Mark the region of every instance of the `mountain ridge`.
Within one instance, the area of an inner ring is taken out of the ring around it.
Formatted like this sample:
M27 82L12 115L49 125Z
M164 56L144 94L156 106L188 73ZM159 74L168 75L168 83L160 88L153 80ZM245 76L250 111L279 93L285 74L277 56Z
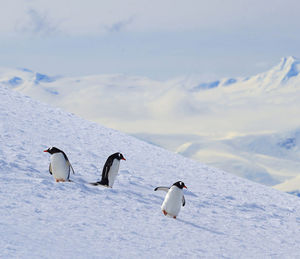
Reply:
M230 86L234 84L248 81L252 79L261 81L262 78L274 77L277 73L280 75L275 76L279 78L278 83L282 83L286 82L291 78L298 76L300 69L297 67L300 63L300 59L293 56L287 56L281 58L280 62L267 71L250 76L246 77L239 77L235 78L229 77L222 78L214 81L208 82L200 82L198 89L211 89L220 86ZM50 83L62 78L64 77L60 75L50 76L46 74L38 72L34 72L33 70L25 68L14 69L0 68L2 75L7 73L12 75L13 71L19 71L26 78L16 77L16 79L22 79L16 84L14 81L14 76L6 81L2 80L0 83L8 85L13 87L19 85L23 83L33 83L37 84L40 82L46 83ZM142 79L147 77L137 76L129 76L127 77ZM84 76L84 78L94 77L98 75L91 75L89 76ZM108 76L119 76L122 74L111 74Z

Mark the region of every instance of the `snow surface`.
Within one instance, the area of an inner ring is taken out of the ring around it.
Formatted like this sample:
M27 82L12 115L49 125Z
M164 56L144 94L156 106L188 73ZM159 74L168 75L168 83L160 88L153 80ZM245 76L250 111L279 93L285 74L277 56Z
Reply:
M300 199L265 186L251 182L149 144L115 130L109 129L95 123L88 122L74 115L33 100L5 87L0 87L0 175L1 179L0 184L0 258L163 258L178 257L191 258L300 258ZM156 186L169 185L178 180L183 180L189 189L185 192L186 206L182 208L177 220L165 217L159 209L165 194L153 191ZM64 150L73 166L76 174L71 176L73 183L56 183L48 171L49 155L42 151L50 146L56 146ZM87 183L100 179L102 167L107 157L115 151L121 151L127 160L121 162L119 175L112 189L92 186Z
M13 70L7 69L0 69L0 85L4 85L37 99L81 116L86 119L141 137L145 140L186 156L254 181L268 185L277 185L287 181L292 184L287 189L291 192L300 191L300 187L296 179L299 175L300 141L293 142L295 132L300 132L300 121L299 117L300 103L300 60L294 57L285 57L276 65L267 71L247 78L225 78L208 82L200 82L194 79L180 78L164 81L157 81L142 77L118 75L96 75L70 78L59 76L50 76L26 69Z

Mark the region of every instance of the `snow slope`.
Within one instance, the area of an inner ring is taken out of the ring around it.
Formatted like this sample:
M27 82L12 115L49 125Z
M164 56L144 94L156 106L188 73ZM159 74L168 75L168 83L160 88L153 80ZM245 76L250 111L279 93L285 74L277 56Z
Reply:
M161 82L141 77L118 75L100 75L72 78L57 76L50 76L25 69L14 70L0 69L0 85L4 85L30 96L79 115L86 119L123 131L130 133L175 152L179 152L183 155L222 169L254 181L268 185L275 185L299 176L299 156L300 142L290 149L279 144L288 140L293 133L299 129L300 125L299 113L300 107L300 60L294 57L286 57L268 71L246 78L227 78L201 83L197 79L179 78ZM277 155L284 154L283 158Z
M139 140L117 131L84 120L74 115L33 100L5 87L0 87L0 200L0 258L159 258L163 257L206 258L299 258L300 250L300 202L298 198L226 173ZM169 185L178 180L183 180L189 189L185 191L186 205L181 211L177 220L165 217L159 209L165 193L152 191L157 185ZM70 176L74 183L55 183L48 171L49 156L42 150L53 145L63 149L68 156L77 174ZM121 163L120 172L113 189L91 186L86 183L99 179L102 167L108 155L117 151L122 152L127 160Z

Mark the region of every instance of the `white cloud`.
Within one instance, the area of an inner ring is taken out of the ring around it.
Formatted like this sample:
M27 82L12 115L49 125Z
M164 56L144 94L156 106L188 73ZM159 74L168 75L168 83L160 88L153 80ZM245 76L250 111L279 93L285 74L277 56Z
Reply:
M189 75L212 74L218 77L255 74L262 69L257 64L262 61L274 64L280 57L289 55L300 56L300 34L294 33L300 30L300 17L297 13L300 7L300 2L293 0L281 1L277 0L251 1L225 0L190 0L184 1L172 0L130 0L126 1L116 0L107 1L87 0L55 0L51 1L41 0L12 0L3 2L0 11L0 66L24 66L51 73L79 75L95 73L119 73L145 75L157 79Z
M128 25L132 24L134 20L134 17L130 17L129 19L119 21L109 26L106 26L107 32L118 32L123 31L127 26L128 28Z
M52 23L46 14L39 13L37 10L33 9L28 9L27 14L27 22L21 24L17 24L15 29L19 32L23 33L27 33L35 35L43 35L41 36L52 34L58 31L57 26Z
M295 0L289 0L285 1L273 0L257 1L259 0L245 1L231 0L223 1L219 0L201 1L192 0L184 1L165 0L161 1L156 0L152 1L140 0L122 1L118 0L106 1L87 0L83 2L78 0L70 1L65 0L59 1L33 0L29 1L17 0L6 1L0 12L0 32L4 32L11 31L15 24L26 22L28 14L28 10L34 10L35 14L31 14L31 19L45 18L43 14L47 14L47 23L52 24L59 24L60 30L68 34L74 35L83 34L96 34L107 31L107 27L117 31L121 26L130 24L128 30L135 31L174 31L207 30L229 31L250 29L265 30L284 30L289 31L299 27L300 21L297 11L300 6L300 2Z

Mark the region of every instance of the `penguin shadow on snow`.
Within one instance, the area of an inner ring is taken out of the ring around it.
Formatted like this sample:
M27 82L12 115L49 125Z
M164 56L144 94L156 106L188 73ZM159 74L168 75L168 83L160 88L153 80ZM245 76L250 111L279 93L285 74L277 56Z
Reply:
M209 229L209 228L198 225L192 222L187 221L179 218L175 219L180 222L193 227L201 230L207 231L214 234L221 235L225 235L225 233L221 232L211 229Z

